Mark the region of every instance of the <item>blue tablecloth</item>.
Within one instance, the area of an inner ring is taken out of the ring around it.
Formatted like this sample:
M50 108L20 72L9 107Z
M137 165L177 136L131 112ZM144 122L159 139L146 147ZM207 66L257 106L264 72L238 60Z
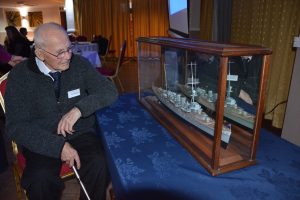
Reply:
M285 200L300 200L300 148L276 136L265 130L261 130L260 141L257 154L258 164L250 167L213 177L168 133L166 129L159 124L137 101L136 94L126 94L120 96L118 100L111 106L97 112L97 118L102 130L102 137L104 144L109 165L114 190L118 200L147 200L167 199L198 200L241 199L246 200L250 199L261 200L267 199L274 200L280 199Z

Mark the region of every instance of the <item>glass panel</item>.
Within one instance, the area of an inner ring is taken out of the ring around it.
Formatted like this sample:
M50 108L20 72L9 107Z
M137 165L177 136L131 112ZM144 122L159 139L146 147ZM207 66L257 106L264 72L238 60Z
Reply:
M219 68L219 58L212 55L205 54L167 47L162 47L162 61L161 70L162 74L159 80L157 75L156 77L157 68L151 67L152 91L162 104L167 107L175 114L199 129L209 137L213 138L215 131L215 120L216 118L215 105L218 96L217 91ZM226 121L223 126L222 135L222 140L226 146L229 141L231 131L231 127ZM143 69L146 65L144 63ZM143 73L146 72L144 68Z
M239 125L252 133L254 126L259 89L260 73L261 73L262 57L260 56L238 56L234 57L230 57L228 63L227 87L225 105L225 116Z
M194 100L201 108L197 115L193 115L196 122L196 126L206 133L211 138L213 138L215 131L216 113L216 103L218 99L218 89L219 71L220 61L219 57L213 55L194 52L189 54L189 64L187 64L188 75L188 79L185 86L189 92L193 103ZM223 124L221 136L222 146L226 147L229 142L231 133L231 125L226 121L224 121Z
M148 44L146 43L139 43L139 53L138 57L139 67L139 83L140 95L142 96L146 96L150 94L152 94L152 86L155 85L161 85L163 80L162 74L161 59L161 46Z
M224 105L225 106L224 113L224 119L232 124L232 143L238 144L235 146L242 147L237 149L240 155L247 159L250 157L252 143L256 116L256 111L259 92L259 86L260 76L262 64L262 56L237 56L233 57L229 57L228 62L226 88L226 95Z

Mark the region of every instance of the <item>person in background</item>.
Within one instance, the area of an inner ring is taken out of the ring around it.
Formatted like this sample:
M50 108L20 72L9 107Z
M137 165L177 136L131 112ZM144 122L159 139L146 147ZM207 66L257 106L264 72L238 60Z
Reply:
M92 43L97 43L98 45L98 52L100 56L104 56L108 47L108 41L109 43L108 39L107 39L101 35L93 35L93 38Z
M76 35L74 33L70 33L69 35L68 33L69 40L72 42L76 42Z
M6 49L10 54L25 57L29 57L31 52L30 45L28 42L21 34L17 29L16 27L12 26L8 26L4 29L6 30L7 38Z
M4 45L3 47L0 43L0 76L1 76L5 74L9 71L18 63L26 59L20 56L16 56L12 55L5 50ZM5 171L7 169L8 163L5 148L5 143L3 137L3 132L4 132L1 128L0 131L0 173ZM2 108L0 110L0 114L1 126L3 121L4 123L4 112Z
M96 71L86 59L77 55L72 55L72 47L65 29L56 23L46 23L39 26L34 32L35 50L30 58L14 67L8 76L5 96L6 108L6 128L8 136L20 146L26 159L26 164L21 181L21 185L25 189L29 199L58 200L61 196L63 188L63 183L59 176L60 169L63 162L72 167L76 167L85 186L92 200L104 200L109 178L104 151L100 138L96 133L97 124L95 114L96 110L112 104L117 98L118 94L115 85ZM80 199L85 199L84 194L81 190Z
M12 55L5 50L4 45L3 47L0 43L0 73L1 75L6 73L11 70L12 66L13 67L20 62L26 59L26 58L19 56Z
M21 27L19 30L19 31L22 35L27 41L31 46L34 42L29 40L27 37L28 32L26 28L25 27Z
M233 92L233 95L240 98L241 99L247 103L251 105L257 105L259 90L259 81L261 73L262 60L262 56L259 56L255 55L253 56L234 56L229 58L229 62L231 63L231 75L235 75L238 77L238 81L234 81L230 83L234 86Z
M27 30L25 27L21 27L19 30L19 31L23 36L27 38L28 31Z

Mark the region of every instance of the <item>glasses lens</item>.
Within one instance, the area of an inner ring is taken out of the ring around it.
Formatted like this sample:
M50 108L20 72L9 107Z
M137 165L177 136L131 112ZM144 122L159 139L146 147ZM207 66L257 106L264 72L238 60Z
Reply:
M64 58L65 54L72 53L73 47L74 46L71 46L67 48L67 50L60 52L57 56L57 58L62 59L60 58Z
M64 51L60 53L57 55L57 59L58 58L60 59L64 57L66 51Z

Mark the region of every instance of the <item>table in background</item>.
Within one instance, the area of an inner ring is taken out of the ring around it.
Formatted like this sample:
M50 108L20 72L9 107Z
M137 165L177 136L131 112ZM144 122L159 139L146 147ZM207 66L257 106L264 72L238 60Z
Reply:
M101 64L100 57L99 58L98 52L94 51L84 51L80 53L80 55L88 59L91 64L92 64L94 68L98 68L102 66Z
M77 42L72 44L74 45L73 53L76 54L80 55L88 59L91 64L92 64L94 68L101 67L101 61L98 52L98 44L94 43L86 42Z
M265 130L261 130L260 141L257 154L257 165L213 177L174 139L170 135L165 128L160 125L136 100L136 94L126 94L120 96L117 102L110 107L97 111L97 119L102 129L101 135L104 145L107 157L114 190L117 200L156 200L161 199L165 200L169 199L174 200L196 200L243 199L298 200L300 199L300 148L280 138Z
M85 42L75 42L71 44L75 45L74 46L75 51L76 50L85 51L97 51L98 53L99 48L98 50L98 45L97 43Z

